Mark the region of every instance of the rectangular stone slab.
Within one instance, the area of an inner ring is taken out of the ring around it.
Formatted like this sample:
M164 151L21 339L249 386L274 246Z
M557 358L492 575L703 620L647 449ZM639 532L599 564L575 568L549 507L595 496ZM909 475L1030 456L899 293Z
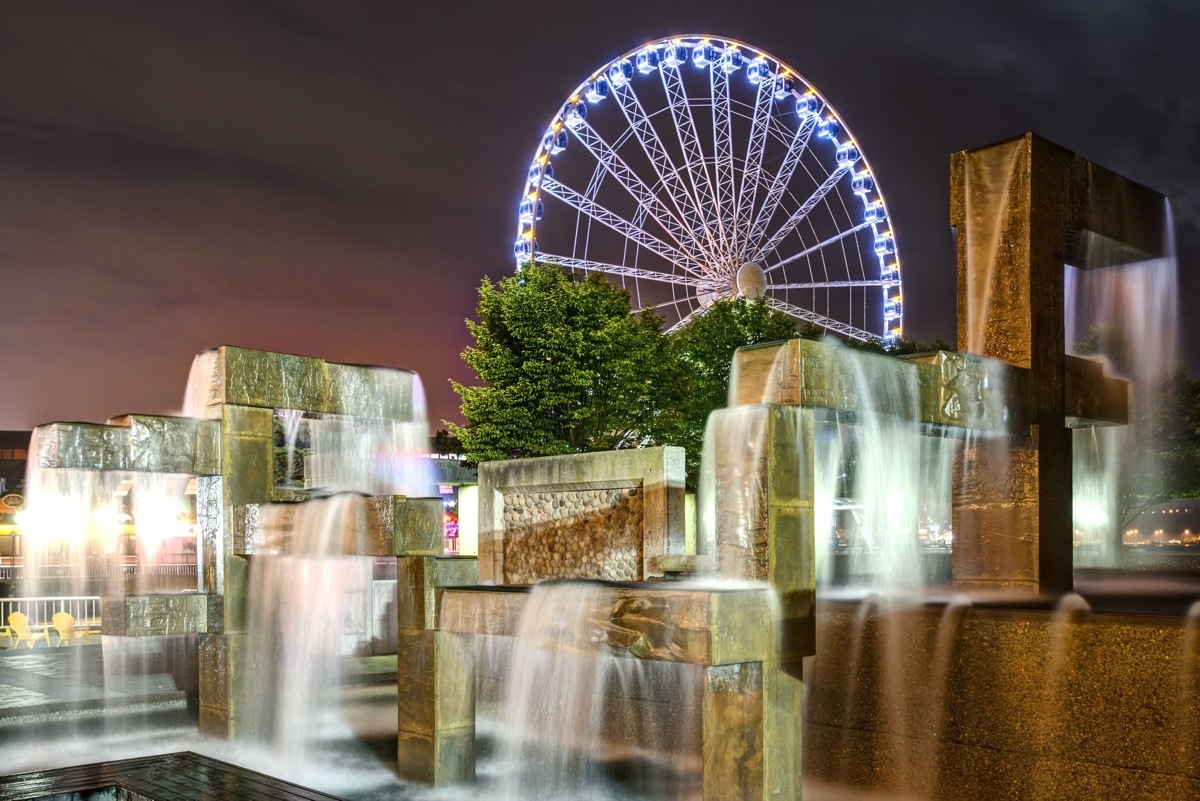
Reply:
M129 469L144 472L173 473L199 475L215 475L220 471L219 456L220 424L215 420L155 415L127 414L111 418L107 424L128 429Z
M164 594L160 595L138 595L104 598L101 631L105 635L140 637L203 633L216 630L221 612L221 597L202 594Z
M720 665L762 661L774 654L776 630L773 621L772 589L666 589L613 585L603 608L597 609L592 619L605 621L599 631L611 652L626 652L638 658L703 665ZM477 588L447 588L439 591L438 629L465 634L515 636L526 597L525 593Z
M101 470L129 470L129 432L127 428L88 423L56 422L36 427L33 438L33 452L30 456L30 463L48 469L65 468Z
M373 556L413 555L440 556L445 548L441 498L407 498L403 496L363 496L357 515L343 522L341 553L346 555ZM265 545L268 552L291 553L291 521L300 510L300 503L280 503L273 506L278 525L271 531L264 530L263 504L236 504L232 511L233 553L244 556L251 555Z

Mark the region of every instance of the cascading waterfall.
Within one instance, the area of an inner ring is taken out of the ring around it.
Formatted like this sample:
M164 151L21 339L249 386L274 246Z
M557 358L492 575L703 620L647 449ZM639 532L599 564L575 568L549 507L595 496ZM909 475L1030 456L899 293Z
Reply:
M860 406L853 413L816 411L813 425L814 503L817 578L821 587L843 582L891 596L918 593L926 583L920 552L922 533L936 532L937 544L943 547L949 542L951 473L956 441L927 430L920 420L920 393L915 370L896 369L887 357L838 346L836 353L845 390ZM749 405L714 411L707 426L698 492L698 525L700 552L716 554L718 567L725 562L717 552L717 526L728 527L730 547L749 548L750 532L757 531L761 502L757 472L765 462L767 429L762 407ZM775 358L790 358L787 350L782 348Z
M259 508L259 531L263 538L252 556L248 592L250 638L256 678L245 701L252 735L270 743L287 758L302 758L320 735L339 729L337 710L331 703L332 689L340 685L343 658L365 647L371 628L373 558L351 555L365 552L355 540L365 529L366 495L400 495L423 498L434 494L423 389L417 376L404 370L349 371L340 392L355 399L357 416L276 410L276 446L283 451L276 461L276 486L303 489L323 495L299 504L265 504ZM202 362L193 374L210 375L210 368Z
M980 355L986 354L989 310L1003 223L1007 216L1009 201L1013 194L1010 190L1021 149L1021 141L1017 140L1005 146L996 146L990 150L996 156L988 160L981 158L971 159L965 177L966 219L977 219L987 214L989 225L967 226L965 246L968 252L966 285L969 290L966 308L966 351Z
M509 667L503 726L499 730L502 767L497 796L508 799L623 799L645 795L658 799L683 798L690 790L686 754L698 754L702 727L698 717L699 670L693 666L618 657L601 651L598 646L605 638L596 614L612 605L612 590L603 584L587 582L544 582L533 587L523 613ZM630 713L630 706L637 701L660 710L668 699L674 699L670 717ZM651 761L653 769L637 772L635 761ZM640 786L636 776L655 777L651 787Z
M117 491L125 476L123 472L44 466L50 458L46 429L37 427L31 437L25 480L26 506L22 513L24 565L24 596L59 595L90 595L103 588L107 571L99 570L95 581L89 581L87 574L90 561L111 562L121 555L123 529L117 501ZM119 572L107 577L119 589Z
M181 414L187 417L210 418L210 412L217 400L217 392L219 381L219 350L209 349L195 355L190 368L186 383Z
M286 758L302 758L318 735L338 729L337 717L330 705L329 690L339 684L341 657L350 655L368 620L372 563L369 557L345 556L346 543L364 528L365 500L358 494L344 493L299 504L269 504L259 508L259 540L250 573L249 647L252 679L244 703L252 737L273 744Z
M1160 421L1172 413L1169 380L1179 364L1178 272L1171 207L1166 201L1163 238L1164 257L1114 266L1112 250L1090 241L1086 269L1065 268L1066 336L1069 350L1082 351L1106 361L1108 371L1129 380L1129 425L1076 430L1074 437L1074 527L1081 546L1076 561L1083 566L1112 566L1118 559L1122 533L1136 515L1137 503L1122 503L1122 497L1152 494L1162 481L1164 468L1153 455L1161 447Z

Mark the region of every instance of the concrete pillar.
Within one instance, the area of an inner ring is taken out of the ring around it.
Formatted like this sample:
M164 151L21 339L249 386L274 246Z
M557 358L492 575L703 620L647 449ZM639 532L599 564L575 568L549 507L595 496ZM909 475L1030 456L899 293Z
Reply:
M436 593L438 587L477 583L477 561L469 558L441 558L426 556L401 556L397 558L397 611L399 626L397 664L398 700L398 732L397 755L400 777L436 786L474 781L475 733L475 675L472 636L436 630Z
M1012 422L1011 441L1002 447L970 446L964 451L955 496L955 587L965 590L1020 589L1057 594L1072 588L1071 432L1067 428L1064 314L1064 264L1090 269L1097 242L1109 243L1108 257L1145 258L1162 252L1162 198L1150 190L1123 179L1034 134L951 156L951 223L957 230L958 292L958 350L989 357L1029 371L1023 407Z

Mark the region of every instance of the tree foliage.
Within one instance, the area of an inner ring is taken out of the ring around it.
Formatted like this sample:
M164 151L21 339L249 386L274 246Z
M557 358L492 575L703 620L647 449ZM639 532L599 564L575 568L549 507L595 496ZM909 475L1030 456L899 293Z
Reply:
M466 426L450 425L450 434L458 438L471 461L636 447L659 442L663 432L674 429L672 400L678 393L678 371L659 319L652 314L631 315L628 294L596 273L580 279L554 266L534 265L496 283L485 279L480 289L476 320L466 322L476 344L467 348L462 357L484 383L480 386L452 385L461 398Z

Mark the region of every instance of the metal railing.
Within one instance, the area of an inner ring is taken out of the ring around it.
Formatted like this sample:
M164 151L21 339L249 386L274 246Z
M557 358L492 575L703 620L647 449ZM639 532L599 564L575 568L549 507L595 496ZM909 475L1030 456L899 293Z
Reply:
M51 624L53 615L58 612L63 611L70 613L80 625L99 626L101 619L101 600L99 596L73 596L71 597L32 597L0 598L0 625L7 624L8 616L13 612L22 612L28 616L30 624L39 626Z
M111 578L134 575L163 576L197 576L197 565L193 563L153 564L144 565L140 564L102 563L83 566L44 564L35 569L21 564L0 566L0 580L15 580L25 578Z

